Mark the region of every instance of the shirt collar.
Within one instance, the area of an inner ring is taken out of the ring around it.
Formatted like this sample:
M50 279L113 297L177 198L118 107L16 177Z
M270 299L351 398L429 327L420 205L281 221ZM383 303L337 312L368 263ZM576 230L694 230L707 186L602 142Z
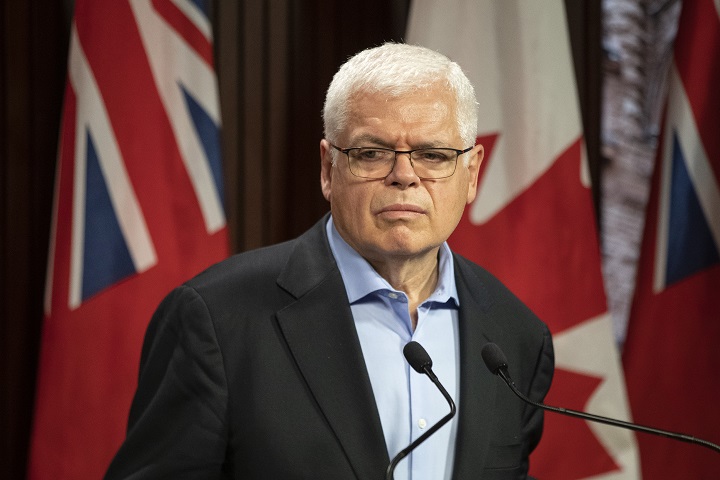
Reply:
M344 282L350 303L352 304L375 292L382 291L391 291L400 293L391 286L385 279L380 276L368 262L341 237L334 225L331 215L325 227L331 250L338 266ZM456 288L452 253L446 241L439 248L439 266L438 283L435 290L426 302L448 303L452 299L456 306L460 306Z

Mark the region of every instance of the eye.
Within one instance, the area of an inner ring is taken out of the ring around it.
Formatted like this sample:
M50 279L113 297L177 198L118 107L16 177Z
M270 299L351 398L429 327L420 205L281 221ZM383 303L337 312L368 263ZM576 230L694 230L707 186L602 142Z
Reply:
M360 148L353 151L353 155L354 159L365 162L380 162L385 161L392 158L394 154L392 151L382 149L366 148Z
M454 151L449 150L445 149L425 149L414 152L414 157L416 160L428 163L441 163L446 162L452 159L454 155Z

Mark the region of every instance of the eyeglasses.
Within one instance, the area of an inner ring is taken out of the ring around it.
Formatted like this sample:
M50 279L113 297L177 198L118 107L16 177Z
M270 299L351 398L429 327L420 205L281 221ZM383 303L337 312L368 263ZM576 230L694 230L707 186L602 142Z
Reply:
M439 179L452 176L456 169L458 156L472 150L472 146L462 150L447 148L426 148L404 151L375 147L362 147L342 148L329 144L335 149L347 155L350 172L355 176L370 179L382 179L388 176L394 168L398 154L409 154L410 161L416 175L421 179Z

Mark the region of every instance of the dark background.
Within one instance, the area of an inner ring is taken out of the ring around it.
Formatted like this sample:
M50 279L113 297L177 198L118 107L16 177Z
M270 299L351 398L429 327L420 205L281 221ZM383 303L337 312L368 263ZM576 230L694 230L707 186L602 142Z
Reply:
M351 55L366 47L403 39L410 0L364 0L356 3L337 0L214 0L212 13L222 116L226 203L232 250L236 252L292 238L314 223L329 208L319 189L319 141L322 137L321 112L325 90L338 66ZM4 0L0 13L0 265L0 478L23 479L33 410L36 369L42 320L42 309L58 136L65 80L72 1L36 1ZM602 18L600 0L565 0L597 210L600 163L601 26Z

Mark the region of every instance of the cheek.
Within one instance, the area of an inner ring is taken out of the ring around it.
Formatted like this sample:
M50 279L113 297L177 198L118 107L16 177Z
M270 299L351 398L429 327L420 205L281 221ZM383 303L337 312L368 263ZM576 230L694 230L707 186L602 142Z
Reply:
M369 200L369 193L355 185L345 183L340 185L341 182L334 184L333 193L331 197L331 207L333 212L343 216L345 222L355 223L360 221L367 212Z
M467 190L460 190L459 185L441 195L433 195L435 211L435 221L437 226L442 226L442 228L454 228L457 224L462 216L467 202Z
M452 185L448 185L437 188L431 193L435 203L436 210L444 212L448 214L458 209L462 209L466 202L466 190L462 190L457 184Z

